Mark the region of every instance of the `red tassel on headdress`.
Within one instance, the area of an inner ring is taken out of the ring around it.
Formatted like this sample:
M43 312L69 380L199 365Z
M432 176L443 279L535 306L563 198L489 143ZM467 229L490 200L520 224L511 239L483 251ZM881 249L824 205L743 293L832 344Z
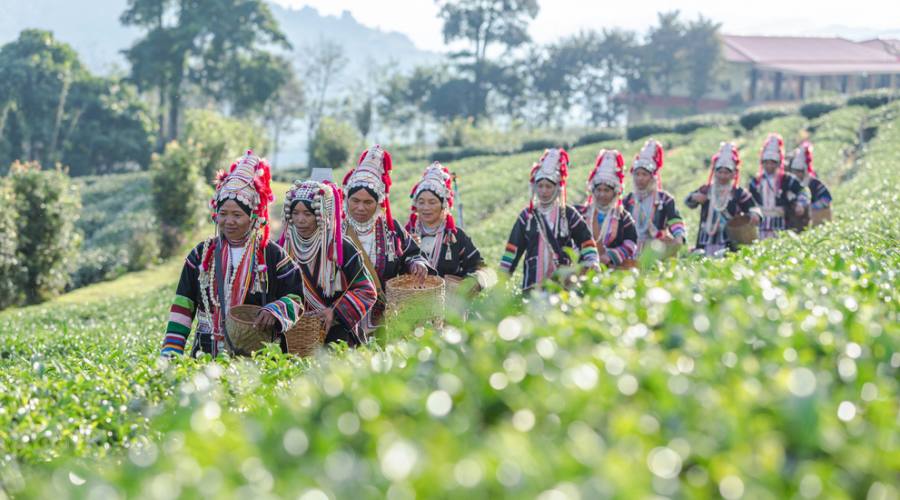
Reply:
M336 262L339 266L343 266L343 242L342 225L343 217L342 204L343 206L342 192L340 188L331 182L327 181L325 183L333 192L335 208L335 231L334 242L333 242L337 258Z
M567 188L566 190L568 173L569 155L565 150L560 148L559 150L560 158L559 173L560 171L560 195L561 205L565 208L567 200Z

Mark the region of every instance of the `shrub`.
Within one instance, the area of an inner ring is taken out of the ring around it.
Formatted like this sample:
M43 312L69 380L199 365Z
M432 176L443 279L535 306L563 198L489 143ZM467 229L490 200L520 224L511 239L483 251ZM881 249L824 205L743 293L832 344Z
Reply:
M0 310L18 303L21 299L21 291L17 285L20 281L18 260L16 254L16 249L18 236L16 228L16 214L13 195L5 179L0 179L0 207L4 207L0 212L0 263Z
M735 121L733 117L722 115L699 115L686 118L677 121L673 124L672 131L679 134L689 134L700 128L711 127L717 127L733 125Z
M28 303L37 303L51 298L64 290L69 281L69 269L81 243L81 238L74 226L80 210L80 199L67 174L59 168L52 170L42 170L39 164L15 162L9 169L9 183L17 216L18 238L16 249L17 260L24 269L19 285Z
M879 89L862 92L851 97L847 101L847 105L852 106L864 106L870 108L875 108L880 107L894 100L900 99L900 91L892 89Z
M673 131L673 127L671 123L663 121L655 121L635 124L627 127L626 132L626 139L629 141L633 141L653 135L663 133L668 133Z
M310 146L310 167L335 168L340 168L345 166L351 158L355 149L361 140L358 134L352 126L344 122L338 121L327 116L319 124Z
M623 131L619 129L602 129L597 131L588 133L583 135L576 140L574 144L575 147L591 144L615 140L621 140L623 137Z
M546 137L541 138L535 138L524 141L519 149L519 152L523 152L542 151L549 148L564 148L568 147L567 141L558 138Z
M232 118L225 117L213 111L196 109L187 111L185 115L185 125L180 142L183 144L189 141L193 142L198 159L202 161L201 172L206 181L212 181L219 170L228 168L233 160L243 155L246 149L253 149L256 155L262 156L267 148L268 140L261 129L249 122Z
M160 255L164 258L170 257L179 251L187 235L197 226L206 201L201 175L202 159L198 152L199 147L189 140L184 146L174 141L166 146L163 155L155 155L151 164L152 180L153 208L160 227Z
M786 108L774 107L761 107L748 110L741 115L739 119L740 125L746 130L752 130L761 123L778 117L786 116L790 114Z
M838 100L826 100L824 101L816 101L808 102L802 105L799 110L800 114L804 116L808 120L812 120L837 109L842 105Z

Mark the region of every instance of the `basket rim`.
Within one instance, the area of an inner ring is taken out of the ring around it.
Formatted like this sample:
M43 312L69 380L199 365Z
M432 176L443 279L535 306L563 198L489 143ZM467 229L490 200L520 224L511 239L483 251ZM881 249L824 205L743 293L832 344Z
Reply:
M414 286L403 286L412 280L419 280L414 275L408 274L402 274L390 279L386 282L387 288L411 290L427 290L439 288L445 284L446 280L440 276L432 275L428 275L425 280L421 285L417 284Z
M235 321L235 322L243 324L253 324L255 320L249 320L249 321L234 315L235 311L239 311L246 310L254 311L258 314L259 311L263 309L261 306L250 304L241 304L236 306L230 307L226 319L227 320Z

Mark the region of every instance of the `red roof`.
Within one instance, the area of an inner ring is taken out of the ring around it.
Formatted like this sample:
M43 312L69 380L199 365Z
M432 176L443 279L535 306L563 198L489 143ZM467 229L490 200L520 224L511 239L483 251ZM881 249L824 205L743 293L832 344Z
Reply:
M861 45L885 51L896 56L900 57L900 39L881 39L878 38L860 42Z
M723 49L723 56L726 61L752 64L760 68L795 74L810 75L825 75L855 73L887 74L900 72L900 58L880 48L867 45L840 38L722 35Z

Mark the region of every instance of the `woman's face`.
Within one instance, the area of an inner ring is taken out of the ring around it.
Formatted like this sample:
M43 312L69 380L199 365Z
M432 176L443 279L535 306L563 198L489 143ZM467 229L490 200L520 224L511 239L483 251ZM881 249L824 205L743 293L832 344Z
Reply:
M540 179L536 185L537 195L540 202L544 204L548 204L552 202L557 193L557 185L554 183L546 179Z
M234 200L228 200L219 207L216 220L221 232L227 240L234 242L239 242L246 236L250 229L252 219L241 208Z
M441 217L443 214L443 208L441 200L433 193L429 191L422 191L417 197L415 201L416 211L418 215L425 224L429 226L434 226L440 223Z
M642 168L639 168L634 171L633 176L635 187L639 190L643 191L649 187L653 177L648 171Z
M365 189L359 189L348 198L348 208L351 216L356 221L360 223L365 223L372 219L377 208L377 200L370 195Z
M727 168L720 168L722 167L716 169L715 173L715 177L717 184L722 185L727 185L732 183L734 179L735 172Z
M317 228L317 220L315 214L302 202L297 202L291 213L291 222L301 236L305 238L309 237L314 233Z
M764 160L762 163L765 172L770 175L774 174L778 168L779 164L777 161L771 160Z
M615 200L616 194L616 190L610 186L603 184L597 184L592 193L597 203L602 206L607 206Z
M793 170L792 168L791 172L800 180L804 180L807 174L807 170Z

